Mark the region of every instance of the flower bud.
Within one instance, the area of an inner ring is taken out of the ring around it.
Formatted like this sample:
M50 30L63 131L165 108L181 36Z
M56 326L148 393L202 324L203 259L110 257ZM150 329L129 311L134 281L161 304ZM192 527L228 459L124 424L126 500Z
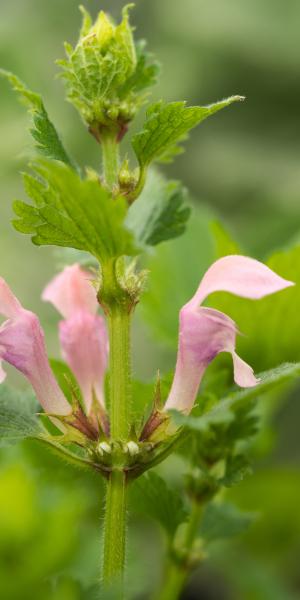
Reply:
M122 21L117 26L107 14L101 11L94 23L86 10L81 7L83 15L83 22L78 42L74 48L69 44L65 45L67 59L58 61L63 70L62 76L65 80L68 100L76 107L97 141L101 141L101 134L104 128L112 133L119 141L127 129L126 125L134 116L136 111L145 100L144 89L150 87L155 81L157 66L153 64L147 64L149 56L141 44L135 45L128 15L130 9L134 5L130 4L124 7Z

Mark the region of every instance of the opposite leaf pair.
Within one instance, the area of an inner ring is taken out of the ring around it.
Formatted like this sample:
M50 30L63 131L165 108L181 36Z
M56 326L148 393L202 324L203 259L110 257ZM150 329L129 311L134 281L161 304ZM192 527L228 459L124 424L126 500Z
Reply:
M242 387L250 387L258 383L251 368L235 354L236 325L228 316L216 310L199 306L210 293L221 290L245 297L256 299L293 285L256 260L240 256L228 256L215 262L205 274L195 295L180 311L179 347L175 375L169 396L163 410L176 409L188 414L192 409L204 371L217 354L224 351L233 355L235 382ZM60 338L63 355L79 384L84 401L86 415L91 415L94 397L103 411L105 402L103 391L104 376L107 367L108 343L106 328L103 318L97 315L97 303L96 292L90 283L91 276L77 265L67 268L48 285L43 294L43 299L52 302L65 319L60 324ZM38 318L31 312L23 308L2 278L0 285L0 311L8 320L0 327L0 357L14 366L26 376L35 390L38 400L48 414L69 415L72 409L58 386L48 363L43 334ZM6 376L1 369L1 380Z

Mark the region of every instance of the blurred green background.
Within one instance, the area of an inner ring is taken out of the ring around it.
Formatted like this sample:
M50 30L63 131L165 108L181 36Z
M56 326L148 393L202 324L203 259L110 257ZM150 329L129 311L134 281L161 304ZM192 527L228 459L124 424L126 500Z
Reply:
M162 75L153 97L186 101L190 104L206 104L233 94L244 94L248 101L226 110L206 121L193 133L182 156L164 170L168 176L183 179L205 222L218 217L248 253L260 258L298 237L300 216L299 189L300 121L299 117L300 69L299 37L300 3L296 0L216 0L210 3L198 0L137 0L132 19L137 29L137 37L147 38L150 49L162 64ZM0 492L0 596L5 600L25 599L86 600L97 598L101 512L101 480L66 467L35 445L28 443L21 447L1 451ZM299 402L295 392L285 393L273 418L277 439L266 442L272 449L270 455L257 459L256 474L243 483L232 495L246 509L262 511L261 517L251 531L234 545L217 547L207 566L196 573L184 597L208 600L290 600L300 597L300 545ZM0 0L0 66L15 72L33 89L42 93L48 110L74 156L83 164L99 165L101 159L96 142L88 136L74 109L65 102L62 83L55 78L58 70L53 61L63 55L63 40L75 42L80 23L77 1ZM46 332L49 351L58 354L55 311L40 302L41 289L54 272L56 263L53 250L33 247L27 237L17 234L10 225L12 199L24 197L18 172L23 170L32 149L26 112L18 103L5 82L0 81L0 167L1 189L0 216L0 271L26 306L39 313ZM128 567L130 582L134 571L140 573L131 597L147 598L143 593L159 576L161 546L159 533L146 523L137 526L134 521L131 528L131 556ZM162 369L172 366L175 353L162 343L157 347L140 317L134 335L135 371L138 376L150 378L158 366ZM94 16L102 8L118 18L123 1L86 1L85 5ZM199 255L199 279L204 261ZM23 386L22 381L10 372L10 377ZM197 250L195 246L192 260L197 263Z

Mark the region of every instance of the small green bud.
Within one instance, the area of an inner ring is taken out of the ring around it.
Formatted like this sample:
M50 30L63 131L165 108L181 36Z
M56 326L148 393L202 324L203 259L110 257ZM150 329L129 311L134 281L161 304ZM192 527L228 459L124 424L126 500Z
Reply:
M137 173L136 169L132 172L129 167L129 162L127 158L123 161L123 162L119 172L119 185L122 191L123 192L130 191L134 189L137 183L138 175L138 171Z

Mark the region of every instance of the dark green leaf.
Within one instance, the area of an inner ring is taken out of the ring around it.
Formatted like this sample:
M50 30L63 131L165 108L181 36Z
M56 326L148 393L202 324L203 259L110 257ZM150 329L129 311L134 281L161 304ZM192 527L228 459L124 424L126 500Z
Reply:
M255 520L257 516L253 513L248 513L240 511L236 506L228 503L211 503L205 508L199 534L208 542L215 541L221 539L227 539L244 533Z
M233 102L243 100L243 97L237 96L236 95L205 107L186 107L185 102L181 102L163 103L162 101L151 105L148 109L146 119L143 130L137 134L132 139L132 144L141 168L145 167L155 160L167 162L176 154L181 151L178 144L185 139L189 131L211 115L229 105Z
M148 178L147 183L141 195L130 207L126 221L128 228L132 230L141 244L154 246L163 241L180 236L185 230L187 221L190 215L190 208L186 203L186 190L177 182L166 182L162 176L153 171Z
M34 126L31 130L31 134L37 143L36 147L39 152L48 158L60 161L70 166L75 169L74 163L67 154L65 150L58 134L53 124L50 120L40 95L29 90L21 80L13 74L4 70L0 69L0 74L8 79L14 89L29 108L30 112L32 113Z
M243 454L237 454L228 457L226 463L226 468L224 476L219 482L223 486L230 487L239 483L248 475L252 473L252 470L248 458Z
M26 174L24 178L25 190L36 206L26 204L22 202L15 202L14 207L15 212L19 218L12 223L19 232L31 234L33 243L40 245L56 245L86 251L103 263L111 258L123 255L134 255L137 251L134 245L133 236L123 225L127 210L125 198L118 198L112 199L108 191L102 187L98 182L90 180L83 180L71 169L65 165L43 161L36 164L34 176Z
M163 479L156 472L151 472L134 482L132 489L132 499L137 512L141 511L158 522L165 530L168 535L172 538L178 526L187 519L187 515L181 497L176 489L169 488Z
M16 443L28 437L36 437L42 432L42 428L35 414L39 409L35 399L34 395L28 392L22 392L11 388L5 384L1 384L0 389L0 446Z

